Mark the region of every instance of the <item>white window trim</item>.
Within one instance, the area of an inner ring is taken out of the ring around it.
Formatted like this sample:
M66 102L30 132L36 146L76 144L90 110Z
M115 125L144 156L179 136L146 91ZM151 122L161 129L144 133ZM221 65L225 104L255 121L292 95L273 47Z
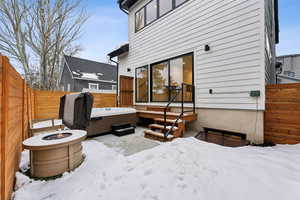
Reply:
M99 90L99 84L95 83L89 83L89 89L95 90ZM90 87L95 86L97 87L97 89L93 88Z

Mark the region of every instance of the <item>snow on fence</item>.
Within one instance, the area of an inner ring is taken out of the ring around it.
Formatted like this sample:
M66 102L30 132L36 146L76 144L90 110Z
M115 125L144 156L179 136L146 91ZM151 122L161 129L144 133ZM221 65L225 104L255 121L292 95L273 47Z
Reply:
M56 118L58 117L60 97L69 92L36 91L27 86L24 80L21 76L11 65L8 58L0 54L0 188L1 192L0 197L1 200L9 200L13 189L15 177L15 172L18 171L18 165L22 148L22 141L28 137L29 122L34 119ZM109 94L93 93L94 99L94 107L100 108L101 107L112 107L116 106L116 94Z
M266 106L264 128L264 138L265 142L269 143L280 144L295 144L300 143L300 84L298 83L296 84L288 84L270 85L266 87Z

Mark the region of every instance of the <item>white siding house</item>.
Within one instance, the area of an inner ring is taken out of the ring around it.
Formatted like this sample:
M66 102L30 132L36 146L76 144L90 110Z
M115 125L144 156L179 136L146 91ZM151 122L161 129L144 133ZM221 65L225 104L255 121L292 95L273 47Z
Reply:
M199 119L191 126L199 130L203 127L207 127L230 130L245 133L252 142L261 142L263 138L263 112L265 108L265 84L275 83L275 72L276 12L277 1L271 0L175 0L184 3L163 15L158 14L157 19L147 25L140 30L136 31L136 13L150 3L158 0L120 0L121 8L128 11L128 31L129 51L125 54L119 56L119 73L135 77L135 69L144 66L149 66L168 59L191 53L193 57L193 83L195 87L195 101ZM144 103L135 102L135 106L144 105L165 105L165 102L154 102L150 98ZM260 91L260 97L250 97L250 91ZM126 68L132 68L131 73L126 72ZM151 70L148 71L151 85ZM148 87L149 96L151 96L151 87ZM208 51L204 50L207 45Z

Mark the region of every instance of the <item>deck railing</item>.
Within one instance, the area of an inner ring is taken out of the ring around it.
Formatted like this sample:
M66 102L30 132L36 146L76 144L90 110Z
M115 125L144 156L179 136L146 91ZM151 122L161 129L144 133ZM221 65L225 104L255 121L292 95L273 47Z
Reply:
M177 123L182 117L185 114L183 113L191 112L195 113L195 93L194 95L195 90L195 86L190 84L183 83L182 82L181 87L169 87L169 91L171 95L174 90L176 93L171 99L168 103L164 109L164 135L165 139L167 138L169 134L173 131L173 129ZM168 131L167 128L166 124L167 120L167 111L171 104L175 102L176 99L179 95L181 91L181 112L179 115L172 124L171 128ZM192 96L192 101L187 101L186 102L184 98L185 90L184 92L184 87L189 87L191 88ZM186 103L190 103L192 102L193 106L192 110L185 110L184 108L184 104Z

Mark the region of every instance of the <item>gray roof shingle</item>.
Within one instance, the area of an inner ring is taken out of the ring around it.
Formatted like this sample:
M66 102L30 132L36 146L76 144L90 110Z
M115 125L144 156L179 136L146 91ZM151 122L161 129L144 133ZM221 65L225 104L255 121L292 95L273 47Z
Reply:
M72 75L74 78L91 80L100 81L116 82L117 78L117 67L114 65L110 65L110 64L93 61L89 60L65 55L65 60L68 66L71 71Z

